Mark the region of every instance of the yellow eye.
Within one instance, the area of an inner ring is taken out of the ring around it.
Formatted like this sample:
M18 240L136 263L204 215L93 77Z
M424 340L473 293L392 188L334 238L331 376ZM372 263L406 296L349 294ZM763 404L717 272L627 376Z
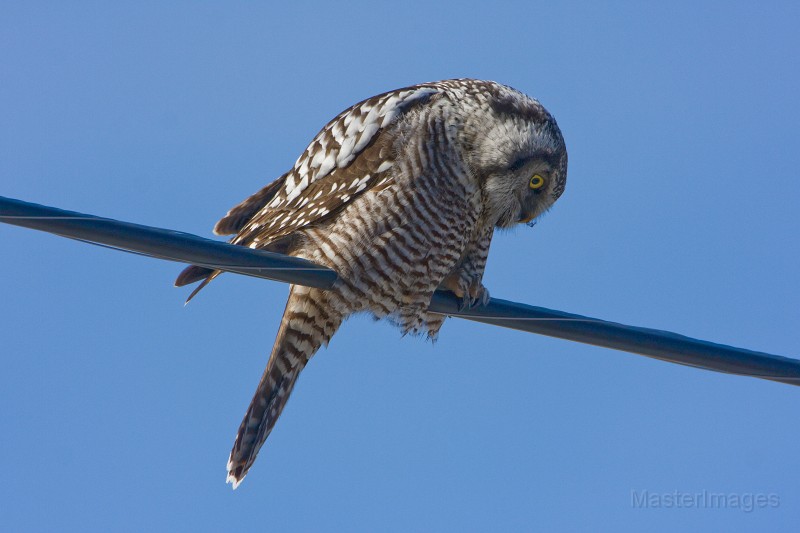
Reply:
M529 184L529 188L536 190L540 189L545 185L545 180L540 174L536 174L531 177Z

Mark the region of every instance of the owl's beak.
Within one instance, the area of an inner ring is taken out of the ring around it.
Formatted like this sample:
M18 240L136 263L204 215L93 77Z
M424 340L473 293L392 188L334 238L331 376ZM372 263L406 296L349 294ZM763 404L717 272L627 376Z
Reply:
M519 223L523 223L527 224L528 223L535 218L536 213L535 209L531 211L527 211L523 208L521 208L518 220Z

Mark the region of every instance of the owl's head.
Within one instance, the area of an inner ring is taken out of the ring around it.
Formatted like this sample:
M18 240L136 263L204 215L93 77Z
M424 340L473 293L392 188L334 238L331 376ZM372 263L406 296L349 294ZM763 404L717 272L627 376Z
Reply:
M567 174L567 152L562 135L555 120L539 102L509 87L498 86L498 90L489 95L488 105L484 104L471 125L465 125L471 132L467 157L471 168L479 177L486 201L489 219L498 227L507 228L519 223L533 224L536 219L551 207L564 191Z

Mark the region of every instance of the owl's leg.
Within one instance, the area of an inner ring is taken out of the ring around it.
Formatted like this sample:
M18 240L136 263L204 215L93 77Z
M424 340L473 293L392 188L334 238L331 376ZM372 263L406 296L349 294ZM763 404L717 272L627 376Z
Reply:
M461 301L461 309L470 308L488 303L490 299L489 291L482 283L482 278L485 268L492 237L492 229L487 234L471 245L468 248L461 260L456 267L441 283L439 287L453 292Z
M327 343L342 322L344 316L334 309L329 300L337 297L333 293L311 288L293 285L269 361L250 405L238 431L228 464L228 480L235 489L245 476L255 460L256 455L273 428L285 405L297 379L308 361L323 343Z

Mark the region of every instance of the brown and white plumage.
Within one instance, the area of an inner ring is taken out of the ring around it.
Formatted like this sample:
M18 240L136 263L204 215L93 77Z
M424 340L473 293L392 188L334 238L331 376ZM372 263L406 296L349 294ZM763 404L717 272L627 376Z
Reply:
M236 487L243 479L277 420L302 369L321 345L327 343L346 317L364 311L395 322L405 333L437 335L445 317L427 312L432 294L439 286L452 290L469 305L489 299L481 281L494 228L529 222L548 209L564 190L568 155L556 121L538 102L510 88L492 82L462 79L422 84L378 95L345 110L324 127L287 173L228 212L214 227L217 234L235 234L231 243L290 254L333 268L340 277L331 291L292 286L270 360L238 432L228 465L228 480ZM192 296L220 272L192 266L179 275L176 286L204 280Z

